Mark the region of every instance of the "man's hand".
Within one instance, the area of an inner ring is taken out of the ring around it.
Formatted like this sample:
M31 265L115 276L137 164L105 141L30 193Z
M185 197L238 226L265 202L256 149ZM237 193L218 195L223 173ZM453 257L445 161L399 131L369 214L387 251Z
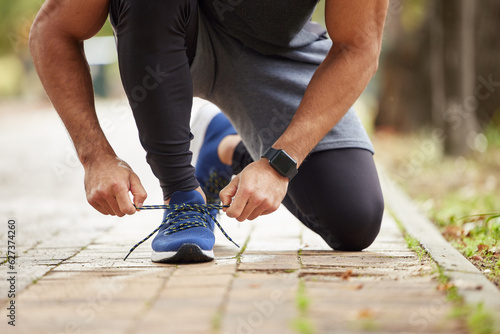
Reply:
M115 215L121 217L126 214L133 215L136 211L129 197L129 191L132 193L135 206L140 207L146 198L147 194L138 177L132 170L127 163L115 156L106 156L93 163L89 164L85 167L85 188L88 202L97 210L103 214L108 215Z
M246 219L253 220L259 216L271 213L277 210L286 194L289 180L278 173L270 166L267 159L261 159L250 164L227 185L220 193L220 197L224 205L232 205L224 211L231 217L243 222Z

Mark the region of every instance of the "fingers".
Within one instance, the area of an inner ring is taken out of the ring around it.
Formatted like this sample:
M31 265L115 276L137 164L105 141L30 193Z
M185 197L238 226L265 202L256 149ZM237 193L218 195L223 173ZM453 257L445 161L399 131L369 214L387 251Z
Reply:
M223 189L220 191L219 196L223 205L232 205L232 198L235 196L238 189L239 179L240 181L239 175L236 176L236 177L232 179L228 185ZM228 208L224 208L225 213L227 209Z
M88 191L87 199L90 205L91 205L102 214L122 217L125 215L130 215L135 214L136 210L131 201L129 195L130 190L134 196L134 202L138 208L140 207L147 196L146 192L142 186L138 177L134 173L130 178L130 187L128 182L105 184L100 184L99 188Z
M262 215L271 213L277 210L278 206L279 208L280 201L275 199L258 197L262 195L258 194L251 194L254 196L250 196L250 200L248 200L244 206L242 211L238 215L234 217L239 221L243 221L247 219L252 220ZM233 201L236 202L237 198Z
M241 222L247 219L252 220L261 215L270 213L276 211L282 199L275 198L247 184L238 188L240 184L236 177L229 185L220 192L220 196L223 204L231 207L224 209L228 217L234 218Z
M128 189L129 188L121 186L123 187L116 187L115 191L114 198L117 204L118 209L119 210L114 212L119 216L123 216L125 214L129 215L133 214L137 211L136 210L132 204L128 194Z
M123 191L114 191L108 188L109 189L97 189L91 192L88 197L88 201L95 209L104 214L107 215L119 216L120 217L124 216L126 213L121 210L118 201L122 201L122 205L125 209L126 205L125 202L128 201L129 205L133 208L128 198L127 191L123 195ZM112 188L116 188L119 186L113 186ZM118 196L118 200L116 196ZM116 192L116 194L113 193Z
M104 215L109 215L108 210L103 208L101 205L96 202L92 204L90 200L88 200L89 204L95 209L99 212Z
M136 207L138 208L142 207L143 204L147 197L147 193L142 184L140 180L136 174L131 175L130 186L130 190L133 196L133 200Z

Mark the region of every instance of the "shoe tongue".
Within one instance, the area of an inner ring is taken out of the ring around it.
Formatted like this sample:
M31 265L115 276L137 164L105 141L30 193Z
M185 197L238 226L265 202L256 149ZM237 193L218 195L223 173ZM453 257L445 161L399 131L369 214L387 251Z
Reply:
M186 203L187 204L205 204L205 202L202 196L198 191L194 190L190 191L178 191L173 193L170 200L170 204L178 204L178 205Z

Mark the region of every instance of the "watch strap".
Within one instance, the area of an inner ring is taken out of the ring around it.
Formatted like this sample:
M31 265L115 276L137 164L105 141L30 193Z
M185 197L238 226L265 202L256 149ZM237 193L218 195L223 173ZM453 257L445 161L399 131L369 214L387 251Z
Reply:
M295 175L297 175L298 171L296 167L296 163L284 150L280 149L275 149L270 147L263 153L262 157L269 159L269 164L281 175L290 179L288 180L292 180ZM289 164L285 171L279 168L275 162L275 158L280 154L284 155L289 161Z

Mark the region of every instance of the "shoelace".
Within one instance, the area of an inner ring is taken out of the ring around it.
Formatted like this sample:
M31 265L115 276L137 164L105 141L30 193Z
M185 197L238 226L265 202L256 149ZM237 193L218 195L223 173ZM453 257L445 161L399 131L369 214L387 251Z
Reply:
M194 211L203 215L206 214L213 220L226 238L239 248L239 245L232 240L224 230L215 217L210 214L209 209L215 209L219 210L230 206L226 205L206 204L184 204L178 205L179 204L162 205L156 205L144 206L140 208L135 207L139 211L143 210L168 209L173 211L166 215L161 224L145 238L133 246L123 260L125 261L133 251L157 232L164 225L171 219L174 219L185 211ZM170 226L166 230L167 235L183 230L195 227L204 227L208 228L208 222L202 215L202 217L191 215L187 215ZM196 222L190 221L184 223L182 222L195 217L200 221Z

